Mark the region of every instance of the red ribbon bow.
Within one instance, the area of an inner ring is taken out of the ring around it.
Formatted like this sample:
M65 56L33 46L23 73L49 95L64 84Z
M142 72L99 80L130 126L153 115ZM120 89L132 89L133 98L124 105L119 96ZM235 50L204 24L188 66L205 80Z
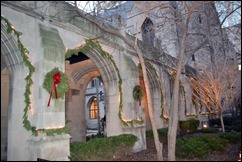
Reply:
M141 100L139 95L140 91L140 87L139 85L137 91L139 102L139 107L141 104Z
M48 103L48 107L49 107L51 96L52 98L52 92L54 88L56 99L58 98L58 94L56 89L56 85L60 83L61 79L61 77L60 79L61 75L58 71L55 75L54 74L52 78L54 79L54 82L50 90L50 95Z

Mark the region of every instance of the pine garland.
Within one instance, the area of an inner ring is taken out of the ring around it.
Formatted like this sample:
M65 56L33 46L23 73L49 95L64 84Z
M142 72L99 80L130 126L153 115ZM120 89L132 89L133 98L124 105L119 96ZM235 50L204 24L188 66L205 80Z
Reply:
M25 102L26 104L24 109L23 122L22 122L24 127L27 131L31 131L33 136L34 135L37 136L38 134L38 130L36 130L36 127L31 125L30 121L28 119L28 112L31 108L30 103L31 105L30 96L31 92L30 88L33 83L32 76L35 71L35 68L31 63L28 56L29 52L24 46L21 41L20 39L20 35L22 35L22 33L14 29L13 25L4 17L1 14L1 20L3 20L4 21L7 28L7 33L13 33L16 35L17 39L18 48L19 48L21 55L23 59L24 64L28 67L29 71L29 73L26 77L25 79L26 83L25 89L26 89L24 94L25 98ZM57 132L58 133L68 133L66 130L68 129L66 125L65 127L57 129L48 129L48 131L52 131L52 133L46 135L53 135ZM47 130L43 129L44 132Z
M108 53L109 52L104 51L98 41L89 40L85 40L86 44L84 46L73 49L68 49L65 56L66 59L70 58L73 55L78 55L78 52L86 53L92 49L97 49L99 53L100 53L102 57L107 58L113 65L116 71L118 76L119 92L120 96L119 111L118 115L120 120L121 120L122 125L126 127L130 125L133 126L133 124L143 124L144 122L143 118L142 120L133 119L135 120L128 120L128 121L123 119L122 116L123 100L122 83L122 79L120 74L119 71L118 67L113 58L113 56Z
M29 73L26 77L25 79L26 83L25 88L26 89L24 94L25 98L25 102L26 104L24 109L23 122L24 128L29 131L32 131L32 134L35 135L36 135L35 127L31 125L30 120L29 122L27 113L30 108L31 108L30 104L31 104L30 98L30 94L31 94L30 88L33 83L32 76L35 71L35 68L31 63L28 56L29 52L24 46L21 41L20 39L20 35L22 35L22 33L15 30L13 26L5 17L1 16L1 20L3 20L4 21L7 28L7 33L14 33L17 38L17 41L18 47L20 51L21 55L23 59L24 64L28 67L29 71Z

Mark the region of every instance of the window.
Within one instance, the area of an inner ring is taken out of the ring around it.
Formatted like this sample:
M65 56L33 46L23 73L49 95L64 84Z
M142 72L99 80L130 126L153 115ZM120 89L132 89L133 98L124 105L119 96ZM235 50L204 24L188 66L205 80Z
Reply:
M97 102L96 98L94 98L91 104L89 111L89 118L92 119L97 119L98 117L98 109Z
M192 61L195 61L195 55L193 53L192 57Z
M95 79L92 79L91 82L91 87L95 87Z
M149 46L153 46L154 42L155 34L154 25L152 21L150 20L152 19L146 18L141 28L142 28L142 39L144 43L145 44Z
M198 16L199 22L201 25L202 21L202 18L200 14Z

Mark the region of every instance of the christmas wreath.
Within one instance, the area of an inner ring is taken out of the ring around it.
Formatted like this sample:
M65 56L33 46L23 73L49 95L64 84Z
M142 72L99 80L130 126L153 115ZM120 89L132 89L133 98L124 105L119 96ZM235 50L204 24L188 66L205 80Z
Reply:
M133 96L134 100L139 101L142 99L143 93L143 89L138 85L136 85L133 89Z
M45 77L42 87L47 90L50 94L51 96L52 94L53 89L54 91L53 95L52 97L56 99L60 98L64 98L65 93L67 93L69 89L68 84L68 77L56 67L55 68L46 74ZM49 107L49 104L48 105Z

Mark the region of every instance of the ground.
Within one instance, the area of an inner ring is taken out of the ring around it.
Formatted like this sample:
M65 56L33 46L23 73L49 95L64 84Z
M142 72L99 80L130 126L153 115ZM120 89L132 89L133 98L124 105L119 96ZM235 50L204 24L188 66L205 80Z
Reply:
M176 158L176 161L238 161L239 159L239 154L241 149L239 144L229 144L224 152L212 152L208 155L202 159L192 159L180 158ZM122 157L114 157L113 161L158 161L156 155L156 151L154 143L154 141L152 138L148 138L150 139L147 139L147 149L140 152L135 153L131 153ZM167 161L167 144L164 144L163 147L163 155L164 161Z

